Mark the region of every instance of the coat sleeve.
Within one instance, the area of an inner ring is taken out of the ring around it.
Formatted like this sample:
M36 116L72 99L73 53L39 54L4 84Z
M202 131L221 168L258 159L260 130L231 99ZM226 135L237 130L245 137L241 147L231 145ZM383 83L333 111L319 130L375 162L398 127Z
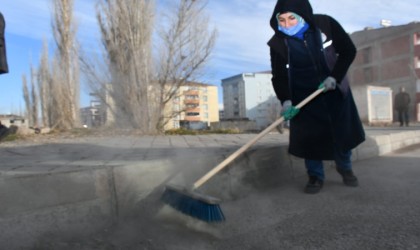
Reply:
M342 27L334 18L330 17L330 22L331 34L334 48L336 52L338 57L333 69L332 68L331 76L335 78L339 84L343 80L351 64L355 58L357 51L355 46L350 37L347 33Z
M272 81L273 88L277 97L282 103L287 100L291 99L288 75L287 62L285 56L279 53L278 48L277 50L271 46L273 41L273 40L269 42L270 48L270 57L271 61Z
M3 16L1 12L0 14L0 74L7 73L9 72L6 55L6 51L5 36L4 32L5 30L5 21Z

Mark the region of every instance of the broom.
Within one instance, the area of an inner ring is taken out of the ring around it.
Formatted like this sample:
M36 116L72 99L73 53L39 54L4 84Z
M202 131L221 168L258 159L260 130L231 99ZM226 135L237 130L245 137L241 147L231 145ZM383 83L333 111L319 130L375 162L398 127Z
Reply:
M211 178L239 156L260 139L284 121L284 116L282 116L247 143L233 153L227 158L216 166L206 174L199 179L189 188L167 185L161 197L162 201L173 208L189 216L208 222L220 222L226 220L219 204L221 201L220 199L195 192L196 190ZM314 92L296 106L297 110L301 108L325 90L322 84L319 89Z

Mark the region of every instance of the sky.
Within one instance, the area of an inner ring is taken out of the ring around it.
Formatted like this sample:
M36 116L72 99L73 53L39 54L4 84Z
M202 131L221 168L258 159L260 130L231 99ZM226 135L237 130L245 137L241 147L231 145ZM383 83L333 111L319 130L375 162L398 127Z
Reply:
M270 70L269 50L266 44L273 33L268 23L277 0L210 0L205 10L210 19L210 25L218 30L218 39L211 58L207 66L206 74L202 80L203 82L219 86L219 103L222 102L221 93L221 80L238 74ZM50 47L54 45L51 29L51 0L2 0L0 11L4 16L6 21L6 43L9 74L0 74L0 114L22 114L25 106L22 91L22 75L26 75L29 81L31 65L37 68L44 40L48 42ZM394 26L406 24L415 21L420 21L420 5L417 0L392 1L386 0L335 0L309 0L315 13L329 14L339 21L346 31L350 33L362 30L366 27L380 28L380 19L390 20ZM95 16L95 0L74 0L78 30L77 37L85 51L99 45L99 34ZM81 90L81 107L89 106L89 89L82 85ZM176 0L157 0L158 5L167 2Z

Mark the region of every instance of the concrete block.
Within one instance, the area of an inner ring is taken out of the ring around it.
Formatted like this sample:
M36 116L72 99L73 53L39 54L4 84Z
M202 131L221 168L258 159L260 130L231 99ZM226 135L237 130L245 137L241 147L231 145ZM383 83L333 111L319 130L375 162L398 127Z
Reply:
M0 246L4 249L31 249L44 237L46 241L49 235L74 235L91 233L111 225L115 219L115 208L113 204L109 186L109 171L105 169L98 169L90 171L84 171L61 173L18 176L2 178L0 184L0 199L4 205L0 206Z
M403 140L397 140L399 141L394 141L391 143L392 151L398 150L405 147L409 146L409 144L408 144Z
M68 237L82 237L104 229L110 227L114 221L108 200L98 199L96 200L88 201L81 203L73 203L60 206L48 207L22 214L5 217L0 219L0 249L34 249L43 242L48 242L53 237L65 238Z
M378 147L378 155L381 156L379 155L384 155L392 152L392 148L391 144L387 143L389 144L380 144Z
M3 204L7 204L7 206L0 206L0 217L4 218L8 216L46 208L56 206L92 200L98 198L96 190L96 178L95 171L81 171L74 172L51 174L47 174L20 176L5 178L0 182L0 199Z
M390 136L388 135L381 135L373 137L375 142L377 143L375 144L379 146L383 145L387 145L390 144Z
M391 134L389 135L391 140L391 143L400 141L404 140L407 136L407 134L405 133L393 133L395 134Z
M362 160L378 156L379 154L379 150L377 146L372 146L370 147L365 147L357 148L357 160Z

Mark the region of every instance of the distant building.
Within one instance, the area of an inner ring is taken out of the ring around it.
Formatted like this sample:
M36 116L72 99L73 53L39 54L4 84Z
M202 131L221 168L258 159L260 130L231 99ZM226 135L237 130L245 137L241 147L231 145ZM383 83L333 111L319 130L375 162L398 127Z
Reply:
M165 117L165 130L184 127L187 128L197 129L206 128L210 125L210 123L219 121L218 91L217 86L193 82L188 82L178 88L178 92L166 105L164 113ZM104 95L107 103L100 101L99 95L91 94L93 99L90 106L81 109L81 115L82 125L85 125L89 127L96 127L104 125L112 125L115 121L115 116L110 109L115 107L113 99L108 95Z
M224 115L224 120L242 120L247 119L255 121L258 129L262 129L268 126L279 116L280 104L273 89L271 79L271 72L262 72L258 73L245 73L230 77L222 80L223 95Z
M351 81L352 87L356 89L360 86L372 85L377 86L390 87L394 94L398 93L401 86L404 86L406 90L411 96L410 118L417 117L416 113L419 112L417 107L420 100L420 22L413 22L405 25L395 26L391 26L375 29L367 29L352 33L351 37L357 48L358 52L357 56L348 73ZM357 108L361 109L366 109L367 107L362 105Z
M16 115L11 114L7 115L0 115L0 120L3 125L7 127L9 127L13 125L18 127L29 128L28 121L23 117Z
M181 127L193 129L203 129L208 127L210 123L219 121L218 91L217 87L218 86L194 82L187 82L179 88L178 93L166 107L166 113L170 114L174 114L165 125L165 130L179 128Z
M83 126L92 127L97 127L101 126L105 124L106 118L105 114L103 111L102 106L103 106L101 102L99 101L91 101L91 105L89 107L81 108L81 113L80 111L81 117L81 122Z

